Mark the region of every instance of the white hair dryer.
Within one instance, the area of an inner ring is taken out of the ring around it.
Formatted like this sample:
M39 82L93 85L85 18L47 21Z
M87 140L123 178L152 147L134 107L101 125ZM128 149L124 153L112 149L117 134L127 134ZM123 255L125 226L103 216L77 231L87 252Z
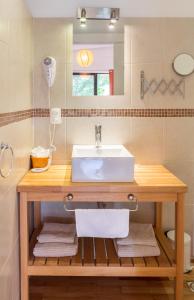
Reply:
M56 74L56 60L52 57L49 56L47 57L43 60L43 68L45 75L46 80L48 84L48 87L52 87L53 86Z

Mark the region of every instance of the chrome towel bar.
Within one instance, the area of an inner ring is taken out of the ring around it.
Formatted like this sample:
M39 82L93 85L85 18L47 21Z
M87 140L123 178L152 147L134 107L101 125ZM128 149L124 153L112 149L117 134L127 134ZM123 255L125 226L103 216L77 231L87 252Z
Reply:
M129 202L127 203L132 204L134 204L134 207L132 208L129 207L129 211L133 212L138 211L138 201L134 194L128 194L127 199L128 197ZM72 203L73 198L74 198L72 193L68 193L70 194L67 194L64 200L65 200L64 205L64 207L65 211L70 212L75 212L75 209L71 209L67 208L67 204L70 203ZM104 210L105 206L105 202L99 201L101 202L97 202L98 208L101 209L101 206ZM86 202L88 202L87 200ZM120 201L119 203L121 203Z

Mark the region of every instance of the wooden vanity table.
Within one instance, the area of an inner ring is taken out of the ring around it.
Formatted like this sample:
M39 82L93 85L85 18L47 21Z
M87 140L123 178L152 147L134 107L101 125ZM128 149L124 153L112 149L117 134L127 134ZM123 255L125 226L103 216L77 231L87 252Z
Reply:
M18 185L17 190L20 194L20 236L21 278L21 300L29 300L29 276L88 276L143 277L175 277L175 300L183 300L183 274L184 252L184 194L187 190L186 185L161 165L152 165L136 166L135 173L135 181L132 183L71 183L71 166L67 165L51 166L49 170L43 173L33 173L29 171L24 177ZM111 239L79 239L79 252L75 257L53 258L35 258L32 253L33 248L36 242L36 237L40 230L41 226L41 218L40 205L41 201L63 201L70 192L74 196L71 201L94 202L104 201L107 202L128 202L128 195L132 194L137 198L139 202L156 202L156 217L155 230L161 253L159 257L125 258L119 259L116 254L113 243ZM176 234L176 248L175 253L171 248L162 230L162 204L166 202L174 202L176 214L175 220ZM34 212L34 231L30 239L29 236L29 214L31 201L33 202Z

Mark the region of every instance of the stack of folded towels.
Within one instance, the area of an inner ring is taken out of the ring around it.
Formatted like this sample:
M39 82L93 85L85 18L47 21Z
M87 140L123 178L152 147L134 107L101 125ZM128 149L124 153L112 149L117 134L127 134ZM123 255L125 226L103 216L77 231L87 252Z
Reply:
M50 223L44 223L43 227L38 237L37 238L38 242L36 244L34 248L33 253L35 257L56 257L73 256L77 254L78 248L78 239L76 235L76 228L75 224L70 224Z
M159 256L160 254L160 250L157 243L152 225L148 224L130 223L130 230L129 234L126 238L122 238L116 239L114 241L115 248L118 256L121 257L138 257L155 256Z

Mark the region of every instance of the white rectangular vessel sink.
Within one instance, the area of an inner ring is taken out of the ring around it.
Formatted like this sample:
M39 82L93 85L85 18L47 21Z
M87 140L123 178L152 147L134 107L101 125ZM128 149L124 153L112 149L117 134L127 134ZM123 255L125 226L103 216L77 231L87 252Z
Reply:
M120 145L103 145L98 148L92 145L74 145L72 155L72 181L75 182L132 182L134 179L134 165L135 161L134 157L124 146Z

